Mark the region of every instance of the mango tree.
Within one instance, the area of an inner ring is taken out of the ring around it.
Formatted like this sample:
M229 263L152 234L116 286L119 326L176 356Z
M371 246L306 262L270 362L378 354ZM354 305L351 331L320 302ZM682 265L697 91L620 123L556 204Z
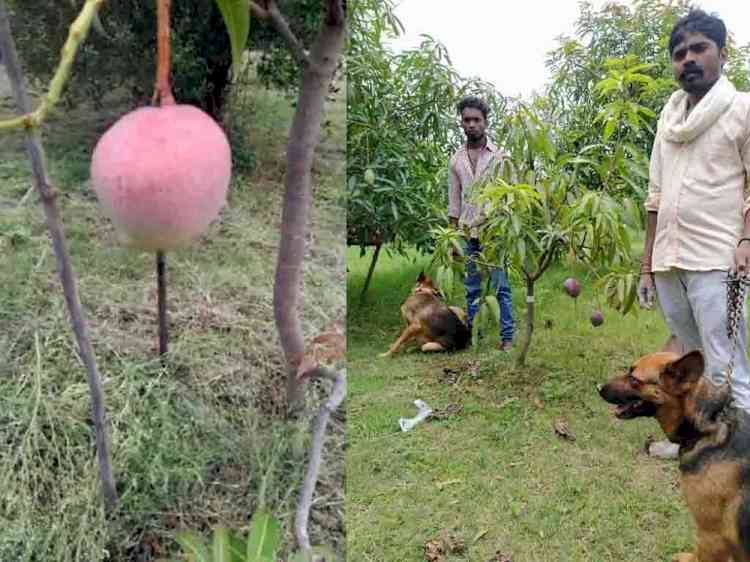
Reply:
M375 250L362 294L367 290L381 247L385 244L394 251L403 252L407 246L422 250L432 246L431 228L445 223L447 204L447 171L450 154L462 140L455 108L460 97L469 93L481 95L487 100L495 114L500 114L504 101L489 85L477 80L465 80L454 70L445 46L427 36L418 48L396 53L387 44L403 30L394 14L392 1L356 0L352 5L349 45L347 57L348 103L347 171L348 183L348 244L361 247L363 256L366 246L374 246Z
M526 297L526 330L518 360L519 365L525 365L533 334L535 313L534 300L536 282L566 254L572 260L589 264L594 268L630 262L630 239L623 221L623 208L612 196L602 191L588 191L578 180L578 170L587 163L584 159L560 152L555 147L555 131L541 121L532 108L520 104L508 119L506 132L502 144L511 155L504 165L486 180L476 200L484 207L488 218L480 229L479 237L483 250L478 263L485 270L494 266L504 265L518 273L524 281ZM443 268L440 276L445 277L445 267L451 264L449 248L456 242L456 233L444 228L436 233L439 239L436 258ZM481 324L491 313L498 314L495 297L483 296L477 323Z

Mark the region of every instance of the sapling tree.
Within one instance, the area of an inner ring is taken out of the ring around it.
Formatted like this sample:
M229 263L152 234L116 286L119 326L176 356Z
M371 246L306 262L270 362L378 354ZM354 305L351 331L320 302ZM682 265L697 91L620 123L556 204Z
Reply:
M539 120L532 107L520 105L508 116L506 134L501 142L511 157L486 178L476 201L485 208L487 219L480 228L479 237L483 250L477 262L486 274L490 267L505 266L515 271L524 282L526 299L526 331L517 360L519 365L525 365L534 329L535 307L535 285L549 269L567 255L572 260L600 267L629 260L630 240L622 218L622 206L606 192L588 191L577 182L577 169L584 163L580 158L558 152L555 146L555 129ZM441 243L436 258L442 267L451 266L452 259L448 250L455 242L456 233L444 228L437 236L451 239L451 244ZM483 323L482 315L498 314L495 298L483 295L478 323Z

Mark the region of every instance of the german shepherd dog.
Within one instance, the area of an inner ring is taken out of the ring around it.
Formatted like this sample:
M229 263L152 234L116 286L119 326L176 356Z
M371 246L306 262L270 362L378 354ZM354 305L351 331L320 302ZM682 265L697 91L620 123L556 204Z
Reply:
M401 306L401 314L407 325L395 342L391 345L387 352L380 354L380 357L388 357L394 354L405 344L413 340L417 341L424 352L464 349L468 344L471 336L466 323L464 311L458 307L446 305L439 290L430 277L421 272L410 295Z
M627 373L613 378L600 389L601 398L616 405L615 416L621 419L631 419L644 416L655 418L670 441L679 444L679 463L681 488L697 528L695 553L679 553L672 558L672 562L750 562L750 415L731 404L729 385L717 386L703 375L705 366L704 358L698 350L683 355L671 352L658 352L640 358L632 365Z

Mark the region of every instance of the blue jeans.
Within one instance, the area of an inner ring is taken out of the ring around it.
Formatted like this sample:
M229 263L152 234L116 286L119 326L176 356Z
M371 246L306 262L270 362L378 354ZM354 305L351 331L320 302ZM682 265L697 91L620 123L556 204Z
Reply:
M512 309L512 295L506 271L500 268L492 268L490 272L491 287L495 290L500 310L500 327L501 341L506 342L513 341L514 331L514 323ZM481 250L479 240L475 238L470 238L465 247L465 252L467 256L465 278L465 284L467 304L467 320L470 327L479 308L478 300L481 295L481 274L474 260Z

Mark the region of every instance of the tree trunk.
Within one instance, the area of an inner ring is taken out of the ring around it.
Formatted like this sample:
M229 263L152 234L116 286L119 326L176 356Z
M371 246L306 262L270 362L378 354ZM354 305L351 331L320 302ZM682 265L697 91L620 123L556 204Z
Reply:
M275 320L287 363L287 389L288 413L293 416L300 411L304 404L304 382L297 379L297 368L304 355L304 340L299 315L302 303L302 268L305 249L305 240L309 225L309 211L312 199L311 188L311 170L315 147L319 140L323 109L326 95L343 50L345 35L345 20L340 0L327 0L327 13L324 17L319 35L311 49L308 60L304 66L297 106L289 133L287 156L286 190L281 225L281 238L274 287L274 306Z
M378 259L382 244L376 244L375 249L364 285L360 297L360 304L364 304L366 298L366 294Z
M522 349L517 361L517 366L525 366L526 358L529 350L534 328L534 281L527 277L526 282L527 291L526 292L527 313L525 338L523 342Z

